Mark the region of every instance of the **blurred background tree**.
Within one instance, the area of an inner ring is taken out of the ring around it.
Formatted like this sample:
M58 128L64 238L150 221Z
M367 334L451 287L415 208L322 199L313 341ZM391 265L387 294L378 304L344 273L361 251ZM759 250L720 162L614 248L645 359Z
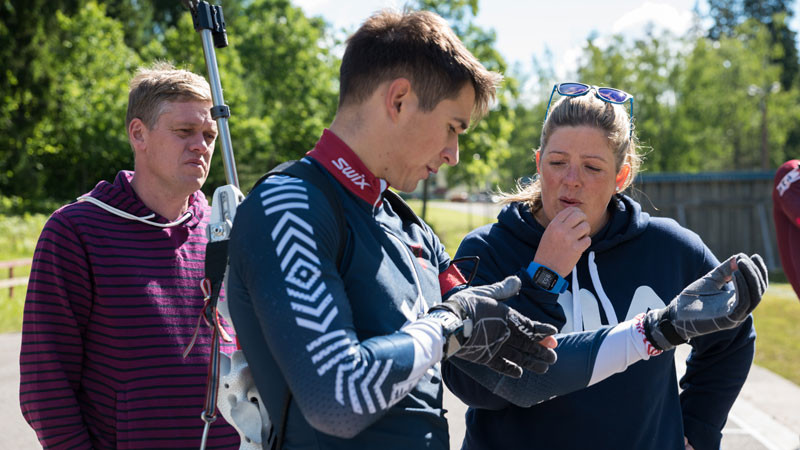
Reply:
M204 75L203 52L189 14L177 0L122 0L98 3L94 0L1 0L0 5L0 57L4 63L0 78L0 210L46 211L51 202L68 200L91 188L98 179L111 179L119 168L132 168L132 159L124 128L127 82L138 65L164 59ZM800 71L796 32L787 26L794 13L790 0L707 0L707 16L695 18L695 27L681 37L650 28L638 38L588 36L581 56L568 79L618 87L634 94L636 132L647 152L647 172L685 172L772 169L786 159L800 156ZM260 174L283 160L302 157L333 118L336 109L341 35L319 17L308 17L288 0L223 0L230 46L216 52L226 100L232 109L231 132L241 184L245 191ZM534 74L511 68L497 49L495 31L475 25L481 4L478 0L415 0L410 6L434 11L446 18L468 47L489 68L506 74L494 111L461 139L461 164L447 171L448 182L482 190L497 186L506 189L535 172L531 150L537 148L547 99L556 81L551 60L534 61ZM206 191L225 183L220 158L215 158Z

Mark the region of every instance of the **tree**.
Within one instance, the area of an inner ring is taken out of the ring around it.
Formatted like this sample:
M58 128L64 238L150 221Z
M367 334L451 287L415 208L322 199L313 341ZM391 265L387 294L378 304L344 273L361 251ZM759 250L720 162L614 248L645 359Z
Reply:
M128 144L124 121L127 102L127 82L139 62L136 54L125 45L121 24L107 17L103 7L90 0L72 17L57 11L55 28L48 34L41 62L47 65L54 79L58 80L49 93L55 100L55 109L36 125L33 138L27 150L44 167L50 168L44 178L44 187L49 192L59 192L63 195L76 196L91 188L98 178L112 178L119 168L132 167L132 151Z
M304 17L303 11L284 0L255 0L244 4L240 14L230 19L231 27L237 31L231 38L232 45L246 70L242 70L240 77L246 95L235 111L245 111L231 127L242 182L251 183L281 161L300 158L307 151L312 149L322 129L329 125L334 116L337 102L338 59L328 50L332 44L325 24L321 19Z
M666 31L658 33L651 26L643 36L630 42L619 36L612 37L605 48L598 47L593 38L588 41L578 68L578 79L590 80L597 85L616 87L634 95L633 116L634 129L640 144L640 151L645 154L647 162L643 169L649 171L679 171L696 166L695 155L690 152L683 139L682 124L675 114L677 97L676 84L683 69L682 64L685 45L679 38Z
M515 111L513 105L519 97L519 86L517 80L507 75L498 93L498 100L489 115L473 126L459 141L461 161L457 166L447 169L447 180L453 184L465 184L471 189L488 187L510 175L504 169L504 162L510 159L512 154L509 143L513 128ZM478 0L420 0L417 4L417 8L433 11L445 18L466 46L487 69L505 73L509 67L502 56L495 48L496 36L495 30L484 30L472 23L472 19L478 12Z
M13 0L0 2L0 58L3 62L2 76L0 76L0 88L2 103L0 107L0 192L7 196L28 197L42 195L42 183L38 176L42 169L41 163L35 160L28 152L39 118L52 114L56 107L56 102L49 93L56 82L43 58L46 54L44 43L47 39L48 32L54 28L56 21L56 12L62 11L66 14L78 10L83 2L76 0Z
M778 44L782 51L774 53L772 62L782 65L781 82L783 90L789 90L792 85L797 83L800 72L800 63L798 59L797 40L796 32L788 28L788 22L794 14L792 6L794 2L789 0L709 0L709 15L713 22L707 35L714 40L718 40L724 37L732 37L738 32L737 27L741 25L748 20L752 19L764 25L768 28L772 44Z
M781 51L779 44L772 44L768 27L751 18L735 28L734 36L717 39L699 39L688 60L686 73L680 84L679 113L688 119L687 139L691 148L702 149L697 166L703 170L751 169L775 167L784 158L788 132L797 118L797 89L781 91L780 82L781 66L775 62L774 55ZM762 154L766 154L766 167L762 161ZM780 95L773 95L780 90Z

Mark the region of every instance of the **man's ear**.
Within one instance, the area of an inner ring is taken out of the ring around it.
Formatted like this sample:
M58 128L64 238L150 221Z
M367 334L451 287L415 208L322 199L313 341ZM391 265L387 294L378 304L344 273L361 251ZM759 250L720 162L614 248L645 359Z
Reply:
M135 118L131 120L128 126L128 134L131 145L136 153L139 153L146 150L146 142L149 131L141 119Z
M401 113L405 111L407 104L411 97L412 93L410 80L404 78L397 78L390 83L387 89L384 100L385 107L392 121L395 122L399 119Z

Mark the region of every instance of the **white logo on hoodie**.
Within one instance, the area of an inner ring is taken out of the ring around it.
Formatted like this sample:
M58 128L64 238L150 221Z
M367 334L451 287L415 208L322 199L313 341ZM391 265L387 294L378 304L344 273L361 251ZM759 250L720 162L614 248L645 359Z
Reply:
M635 317L638 313L646 312L648 308L653 309L658 309L666 307L664 301L649 286L643 285L638 288L635 292L624 320L629 320ZM598 301L593 293L585 289L580 289L580 300L582 316L582 329L576 331L587 330L594 330L603 326L599 310ZM566 323L559 332L564 333L575 331L574 320L572 313L573 309L573 295L569 290L559 295L558 303L564 310L566 317Z

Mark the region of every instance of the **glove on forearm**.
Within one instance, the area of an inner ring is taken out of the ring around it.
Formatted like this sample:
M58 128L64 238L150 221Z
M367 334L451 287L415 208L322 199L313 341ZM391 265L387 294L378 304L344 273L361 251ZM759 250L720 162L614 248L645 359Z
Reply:
M744 254L739 254L733 256L704 276L687 286L666 308L649 311L645 316L643 324L648 341L660 350L668 350L694 337L736 327L743 322L759 303L768 285L766 267L762 258L755 253L751 258ZM729 281L733 282L734 290L727 290L726 286ZM736 261L736 270L731 267L732 259Z
M520 290L521 282L516 276L511 276L500 282L490 285L469 288L456 293L446 301L433 307L430 311L443 310L452 312L462 321L463 326L455 332L460 333L459 340L461 347L455 352L454 356L473 362L485 365L502 374L518 378L523 374L523 368L539 373L544 373L550 365L557 361L555 351L538 344L542 339L556 333L557 329L551 325L532 321L515 310L498 301L515 295Z

